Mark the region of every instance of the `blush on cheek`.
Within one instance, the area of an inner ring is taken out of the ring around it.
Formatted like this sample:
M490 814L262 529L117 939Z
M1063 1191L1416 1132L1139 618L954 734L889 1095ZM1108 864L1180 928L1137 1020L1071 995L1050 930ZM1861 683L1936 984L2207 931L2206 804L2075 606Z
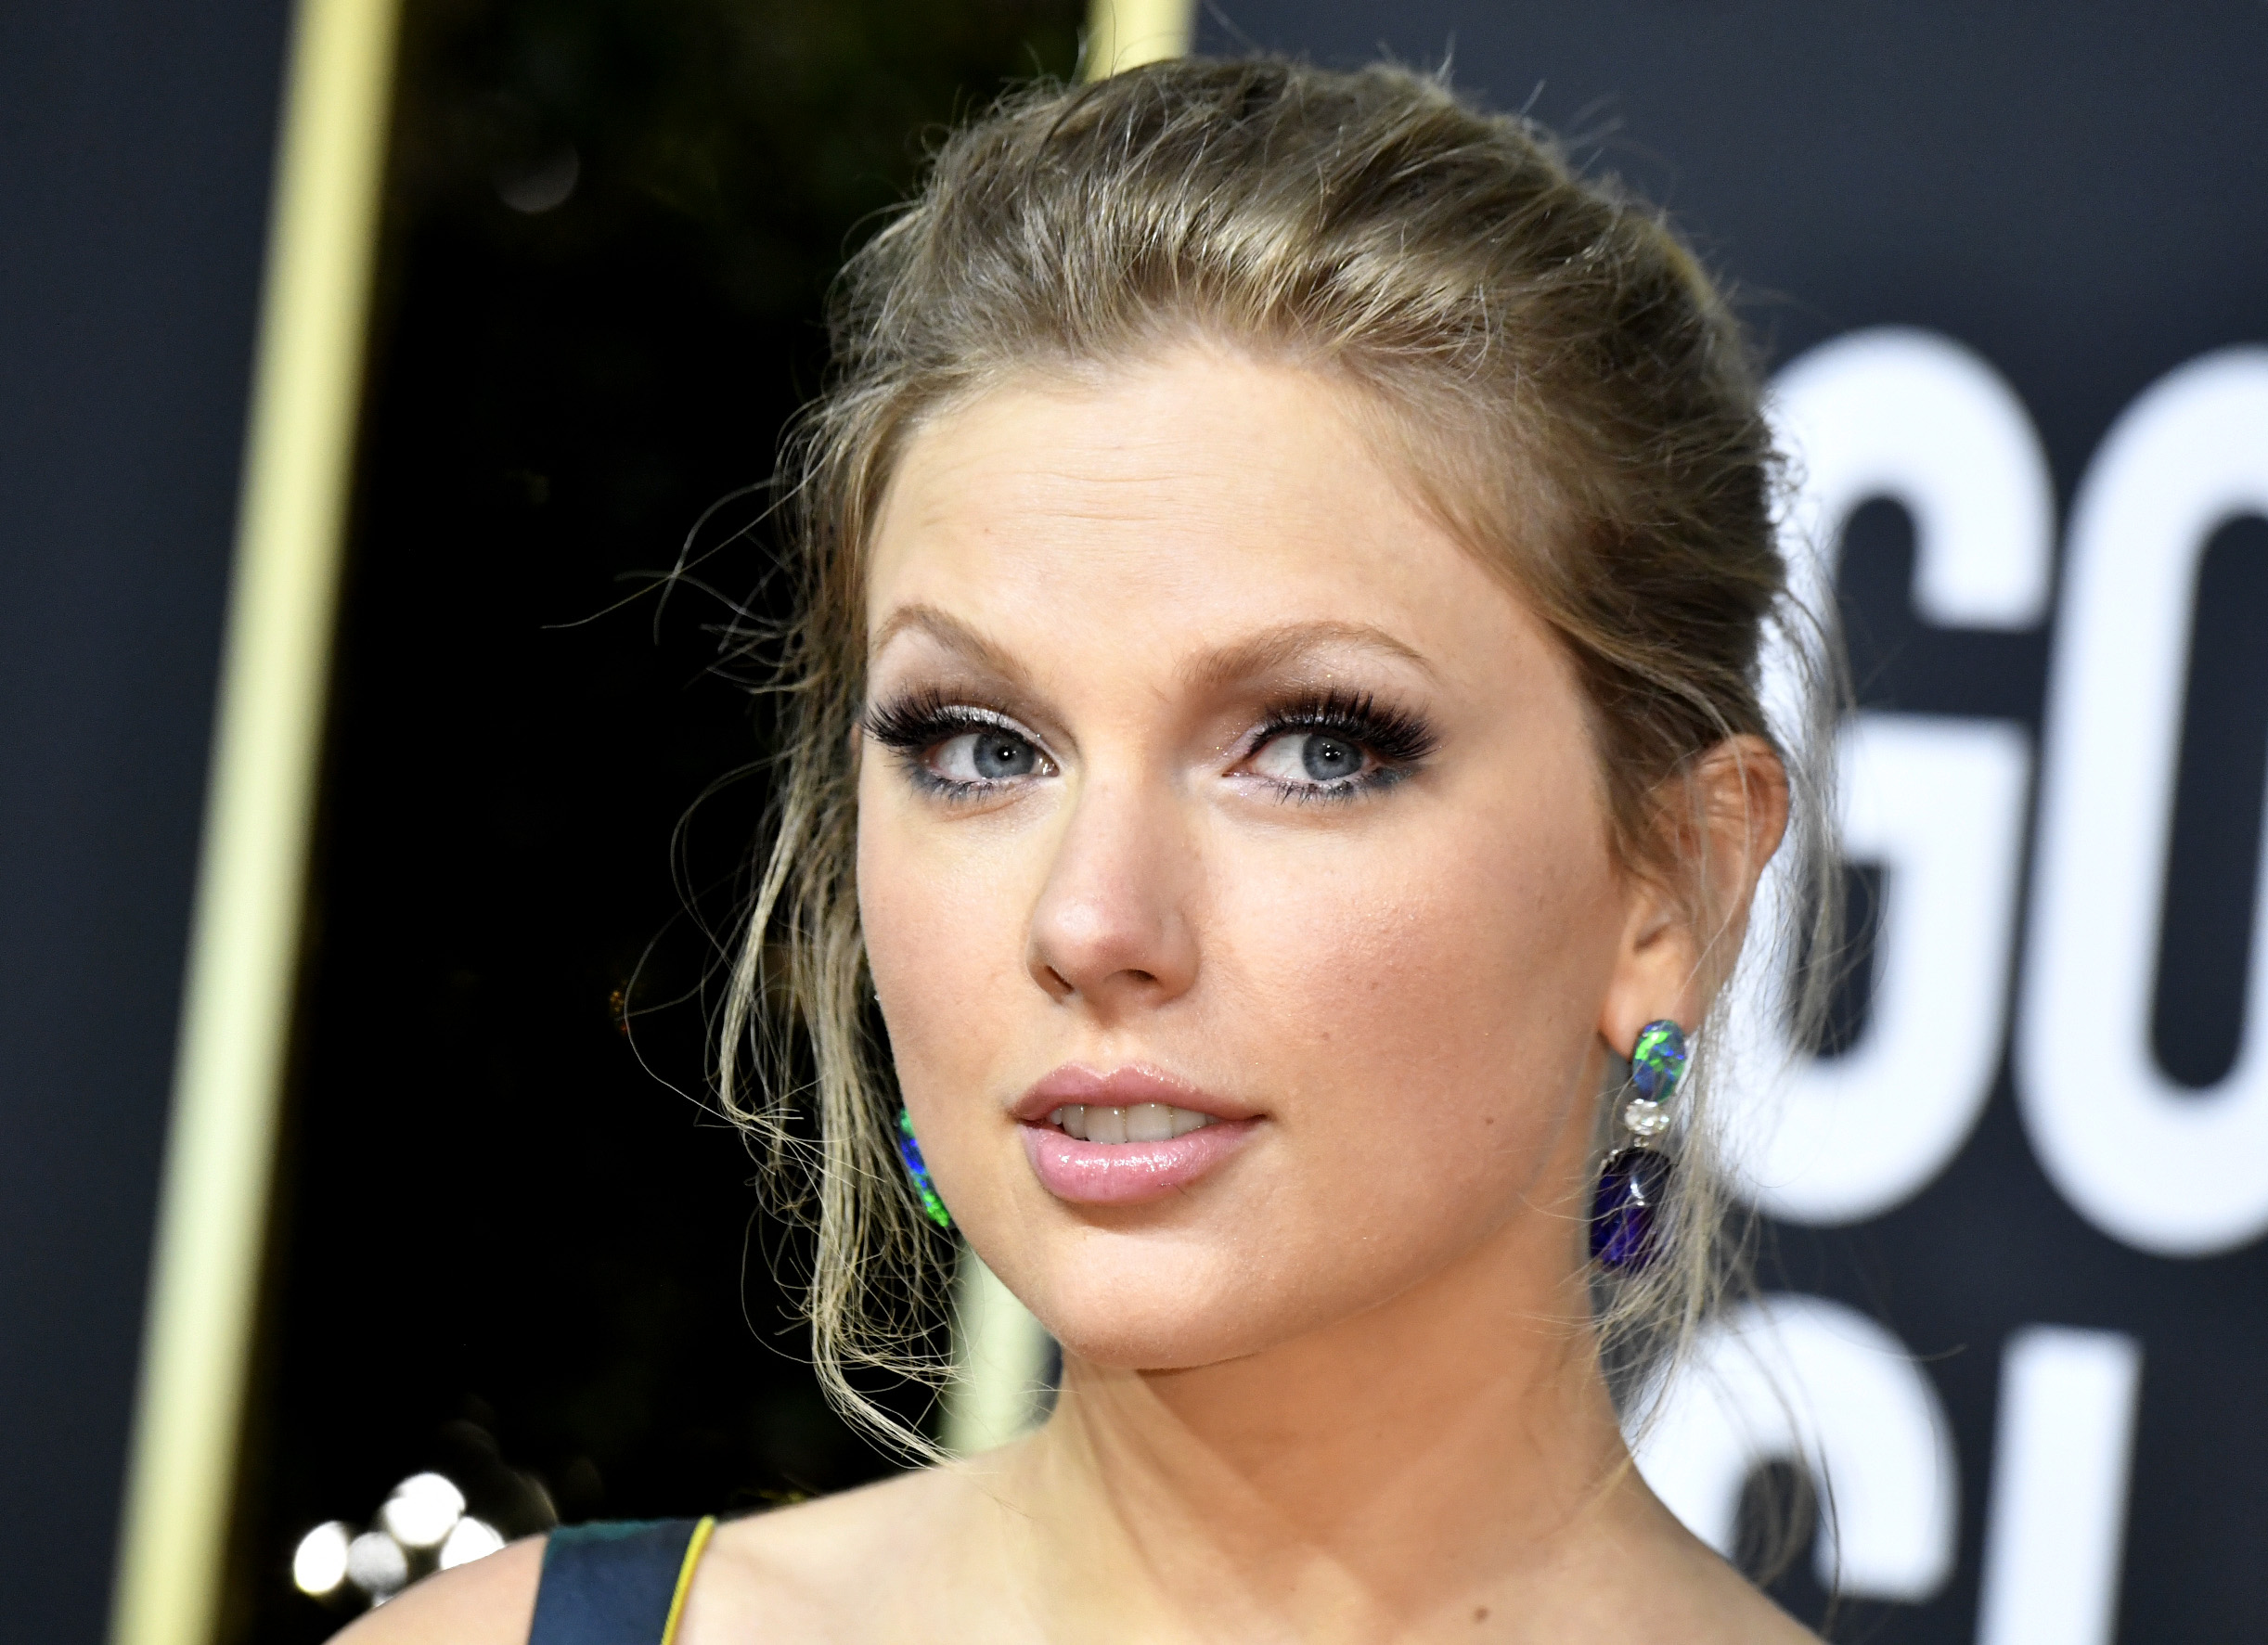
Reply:
M925 1161L957 1219L980 1215L991 1162L978 1162L987 1133L1005 1133L999 1103L1016 1081L1017 1010L1038 998L1024 969L1020 922L1013 914L1012 893L984 861L939 861L937 848L890 814L894 797L885 795L862 816L858 856L860 917L869 966L885 1022L899 1090L921 1138Z
M1333 874L1271 872L1256 862L1216 930L1234 933L1225 961L1240 996L1235 1020L1256 1076L1297 1097L1296 1123L1321 1149L1314 1168L1334 1179L1333 1195L1347 1207L1374 1207L1381 1217L1441 1215L1475 1225L1499 1217L1545 1166L1573 1107L1595 1032L1596 999L1613 966L1616 895L1610 865L1579 834L1564 845L1541 819L1524 842L1470 830L1463 841L1428 841L1421 850L1374 854Z

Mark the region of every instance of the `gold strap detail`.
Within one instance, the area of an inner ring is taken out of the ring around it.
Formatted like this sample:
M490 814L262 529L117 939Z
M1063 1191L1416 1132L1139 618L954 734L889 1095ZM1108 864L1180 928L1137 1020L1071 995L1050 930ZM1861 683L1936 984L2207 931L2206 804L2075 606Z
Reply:
M702 1518L695 1527L683 1558L659 1645L674 1645L696 1569L716 1523L714 1515Z

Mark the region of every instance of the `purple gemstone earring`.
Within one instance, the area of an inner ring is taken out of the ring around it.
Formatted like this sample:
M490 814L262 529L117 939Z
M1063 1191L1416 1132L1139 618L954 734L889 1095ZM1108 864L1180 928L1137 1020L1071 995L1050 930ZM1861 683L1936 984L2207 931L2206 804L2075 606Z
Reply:
M1670 1124L1667 1107L1686 1067L1687 1052L1683 1032L1674 1021L1659 1020L1643 1026L1630 1054L1630 1086L1635 1092L1617 1118L1632 1140L1611 1154L1604 1164L1593 1197L1590 1232L1591 1256L1608 1270L1630 1274L1644 1269L1656 1253L1656 1213L1665 1202L1674 1163L1653 1144Z

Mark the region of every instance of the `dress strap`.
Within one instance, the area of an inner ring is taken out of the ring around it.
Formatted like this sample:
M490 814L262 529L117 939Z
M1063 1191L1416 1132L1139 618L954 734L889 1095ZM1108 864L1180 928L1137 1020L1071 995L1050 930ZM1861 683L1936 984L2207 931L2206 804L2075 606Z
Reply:
M673 1645L693 1574L716 1521L711 1518L640 1522L601 1522L553 1530L547 1542L529 1645Z

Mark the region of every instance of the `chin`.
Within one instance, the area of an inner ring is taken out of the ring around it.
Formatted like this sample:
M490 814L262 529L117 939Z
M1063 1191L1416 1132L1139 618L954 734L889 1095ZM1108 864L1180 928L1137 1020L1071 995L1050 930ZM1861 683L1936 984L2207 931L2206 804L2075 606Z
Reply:
M1109 1310L1077 1304L1039 1316L1068 1356L1105 1369L1133 1372L1187 1370L1253 1356L1301 1333L1286 1322L1269 1319L1226 1299L1191 1308L1186 1300L1159 1296L1143 1304Z
M1254 1273L1252 1265L1185 1233L1167 1240L1089 1227L1059 1233L1020 1252L995 1270L1056 1339L1069 1357L1117 1370L1187 1369L1252 1355L1299 1333L1300 1324L1276 1306L1254 1305L1280 1290Z
M1253 1257L1271 1243L1263 1236L1179 1231L1167 1239L1089 1227L1049 1240L1038 1251L1028 1251L1001 1276L1071 1356L1098 1367L1125 1371L1187 1370L1256 1356L1368 1311L1405 1287L1410 1276L1370 1272L1343 1261L1263 1263Z

